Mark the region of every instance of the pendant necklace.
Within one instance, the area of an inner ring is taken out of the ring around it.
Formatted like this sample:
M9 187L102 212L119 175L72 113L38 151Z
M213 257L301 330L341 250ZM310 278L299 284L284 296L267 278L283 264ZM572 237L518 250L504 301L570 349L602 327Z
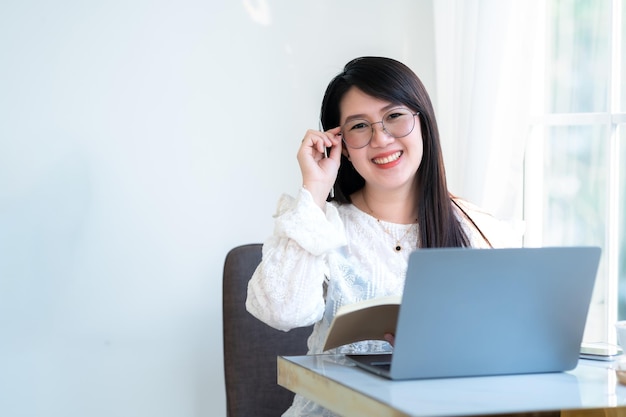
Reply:
M403 250L401 243L406 237L409 233L413 227L413 225L410 225L409 227L401 238L397 239L395 237L382 223L380 219L376 218L376 219L378 223L386 234L390 236L392 239L396 240L396 243L394 249L397 253Z
M369 206L367 202L362 193L362 199L371 216L375 218L377 222L385 233L392 238L395 242L394 250L397 252L401 252L403 248L401 242L406 238L409 233L413 228L413 224L410 225L405 232L399 239L394 236L390 231L373 212L373 211ZM415 220L417 224L417 219L415 219Z

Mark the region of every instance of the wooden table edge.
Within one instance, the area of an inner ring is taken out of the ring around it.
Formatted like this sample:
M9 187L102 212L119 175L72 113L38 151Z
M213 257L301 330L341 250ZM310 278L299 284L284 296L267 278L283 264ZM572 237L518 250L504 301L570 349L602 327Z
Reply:
M291 391L301 395L336 413L346 417L411 417L410 415L394 409L389 405L357 392L341 383L322 376L283 357L277 356L277 378L278 384Z

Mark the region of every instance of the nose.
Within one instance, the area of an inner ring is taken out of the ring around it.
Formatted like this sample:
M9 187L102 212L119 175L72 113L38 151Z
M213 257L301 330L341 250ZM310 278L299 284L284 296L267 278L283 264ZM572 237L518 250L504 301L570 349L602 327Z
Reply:
M392 142L395 138L387 132L382 123L382 121L371 123L372 133L372 137L370 142L370 146L375 147L384 147L388 144ZM374 126L380 123L380 127L376 127Z

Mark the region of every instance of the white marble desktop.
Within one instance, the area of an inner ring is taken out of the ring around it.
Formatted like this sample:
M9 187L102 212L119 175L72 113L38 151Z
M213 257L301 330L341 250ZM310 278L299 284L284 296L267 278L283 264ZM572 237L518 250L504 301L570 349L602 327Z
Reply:
M577 368L569 372L538 374L398 381L392 381L369 373L357 368L341 355L318 355L308 356L282 357L294 371L299 367L313 372L401 413L411 416L433 416L497 414L626 407L626 386L618 384L611 362L580 360ZM292 389L302 382L295 379Z

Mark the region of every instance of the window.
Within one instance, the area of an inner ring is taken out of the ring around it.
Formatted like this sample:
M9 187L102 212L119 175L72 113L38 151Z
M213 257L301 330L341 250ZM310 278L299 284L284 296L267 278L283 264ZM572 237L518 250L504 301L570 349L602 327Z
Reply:
M614 321L626 318L626 109L626 4L626 0L550 0L544 4L544 32L537 35L537 64L534 71L532 112L533 120L526 152L524 183L524 215L527 227L525 246L578 245L596 245L602 247L603 253L586 329L585 340L615 342Z

